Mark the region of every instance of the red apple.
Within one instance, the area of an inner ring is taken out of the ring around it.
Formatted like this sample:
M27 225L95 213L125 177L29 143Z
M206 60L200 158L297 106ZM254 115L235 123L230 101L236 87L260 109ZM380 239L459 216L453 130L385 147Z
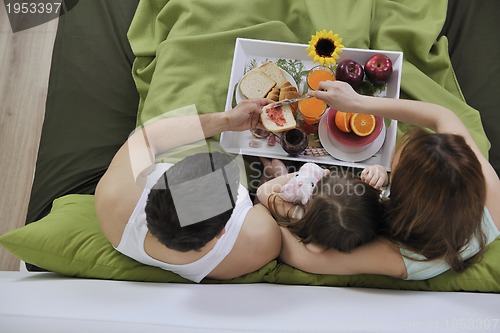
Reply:
M364 72L363 68L360 64L355 61L351 59L345 59L340 62L337 66L335 75L337 80L343 81L349 83L353 87L358 86L363 80L364 76Z
M392 62L389 57L383 54L376 54L369 58L366 62L364 68L368 80L374 84L383 84L387 82L391 76L393 71Z

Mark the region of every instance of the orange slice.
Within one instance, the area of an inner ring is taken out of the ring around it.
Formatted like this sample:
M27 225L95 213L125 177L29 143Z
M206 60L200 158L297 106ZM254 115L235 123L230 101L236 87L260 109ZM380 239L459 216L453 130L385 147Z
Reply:
M362 114L354 113L350 119L350 125L352 130L356 135L361 136L368 136L374 131L376 122L374 115Z
M346 112L337 111L335 115L335 124L339 130L340 130L347 133L351 132L351 129L350 120L352 116L352 113Z

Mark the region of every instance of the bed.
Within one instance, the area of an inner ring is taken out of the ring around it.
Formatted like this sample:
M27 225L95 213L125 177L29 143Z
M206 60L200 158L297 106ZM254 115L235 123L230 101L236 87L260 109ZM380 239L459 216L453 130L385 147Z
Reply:
M309 274L275 261L250 274L229 281L205 280L197 286L172 273L140 264L116 252L100 232L93 206L94 188L119 147L136 126L159 115L186 105L196 104L199 113L224 111L235 39L239 37L305 44L316 30L331 29L340 34L348 47L403 51L404 58L400 97L435 102L451 108L463 119L484 153L488 155L498 174L500 167L500 124L498 84L500 48L496 40L500 4L494 0L477 2L461 1L328 1L267 1L239 2L227 0L209 1L149 0L79 1L71 11L61 16L54 49L45 117L26 226L0 236L0 243L26 263L27 272L0 274L2 295L20 298L10 309L0 305L0 319L13 333L32 324L60 330L67 324L83 322L82 331L95 321L101 324L101 331L123 328L125 332L142 325L152 332L161 329L175 331L237 331L245 326L250 331L378 331L377 322L386 331L429 331L436 323L438 331L473 331L488 321L490 329L500 330L499 315L493 309L500 304L500 239L490 245L482 261L461 274L448 272L427 281L404 281L375 275L333 276ZM159 321L161 314L102 315L90 310L90 303L117 306L116 296L139 312L143 309L183 303L181 308ZM216 291L235 307L220 313L198 305L213 298ZM40 299L26 308L22 301L31 302L37 286L45 296L58 300L46 309ZM77 316L64 311L61 301L85 309ZM264 310L286 307L287 311L275 311L276 321L268 320L265 310L256 311L261 304ZM300 314L318 325L292 324ZM82 291L68 297L67 290L100 290L87 296ZM232 315L239 319L242 326L231 320L225 327L220 321ZM478 70L478 63L487 65L489 70ZM411 313L399 310L402 301ZM297 309L290 309L290 303L303 304ZM401 134L409 128L404 124L399 124ZM127 288L128 295L123 295L120 288ZM196 308L190 318L190 305Z

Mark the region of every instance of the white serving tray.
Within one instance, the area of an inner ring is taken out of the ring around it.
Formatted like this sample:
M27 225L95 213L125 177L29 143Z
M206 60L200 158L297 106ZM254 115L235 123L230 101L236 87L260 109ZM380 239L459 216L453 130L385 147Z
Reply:
M239 81L248 70L268 60L284 63L295 68L300 68L294 73L289 73L295 77L301 93L305 93L305 73L311 68L317 65L308 57L306 49L308 45L241 38L237 38L235 48L225 108L226 111L232 109L234 105L235 90ZM269 147L264 139L260 148L250 147L249 142L254 139L250 131L236 132L225 132L221 134L221 146L227 151L231 153L281 159L360 168L375 164L380 164L390 171L390 164L394 151L396 142L397 122L392 120L386 130L386 137L382 148L370 158L359 162L350 162L339 160L329 155L316 157L304 155L292 156L285 152L279 144ZM403 53L392 51L344 48L340 55L338 62L344 59L350 58L362 64L370 57L375 54L380 53L387 55L393 63L393 74L387 84L387 89L379 96L387 98L399 98Z

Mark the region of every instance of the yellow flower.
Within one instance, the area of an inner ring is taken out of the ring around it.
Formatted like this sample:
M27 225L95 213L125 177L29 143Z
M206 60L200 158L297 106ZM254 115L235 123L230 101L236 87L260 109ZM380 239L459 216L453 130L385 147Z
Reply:
M332 30L327 33L325 28L324 30L317 32L312 37L307 48L308 54L309 57L313 58L313 62L319 62L319 64L327 66L336 64L336 59L338 59L344 45L341 44L343 40L342 38L339 38L338 34L333 34Z

